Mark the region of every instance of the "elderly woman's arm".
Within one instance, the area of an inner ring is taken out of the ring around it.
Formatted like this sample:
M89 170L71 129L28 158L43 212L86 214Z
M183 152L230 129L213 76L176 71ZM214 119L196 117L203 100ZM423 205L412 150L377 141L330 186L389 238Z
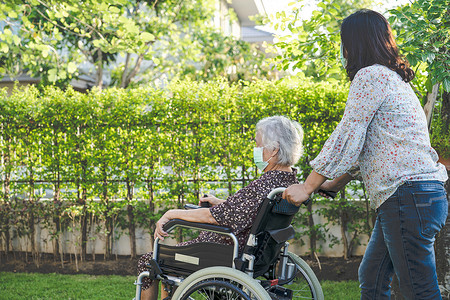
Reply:
M209 208L198 208L200 209L190 210L175 209L167 211L160 219L156 224L156 229L154 235L155 239L157 237L162 240L169 235L163 230L163 226L169 221L173 219L181 219L187 221L201 223L218 224L214 217L211 214Z

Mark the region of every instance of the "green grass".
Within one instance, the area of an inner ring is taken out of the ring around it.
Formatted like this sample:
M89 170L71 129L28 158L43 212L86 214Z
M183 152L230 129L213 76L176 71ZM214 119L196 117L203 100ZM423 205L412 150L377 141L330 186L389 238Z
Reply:
M49 274L27 273L18 273L0 272L0 299L10 300L19 299L132 299L135 293L134 276L105 276L75 275Z
M0 272L0 299L10 300L19 299L122 299L131 299L135 296L134 276L103 276L77 275L46 274L30 273L20 273ZM322 286L326 300L348 300L359 299L359 284L355 281L340 282L324 281Z
M322 281L321 284L324 295L325 300L351 300L360 299L360 290L358 281L344 281L340 282L330 281Z

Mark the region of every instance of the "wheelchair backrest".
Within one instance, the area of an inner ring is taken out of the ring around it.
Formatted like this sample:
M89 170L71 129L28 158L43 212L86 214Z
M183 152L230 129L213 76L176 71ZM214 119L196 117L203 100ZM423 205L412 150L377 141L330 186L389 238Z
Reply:
M252 227L248 242L244 249L243 253L247 255L252 255L255 257L253 270L255 278L265 273L278 259L280 252L286 241L294 237L295 232L291 224L295 214L300 208L281 198L281 194L284 188L279 188L271 192L265 200L261 203L254 223ZM245 261L244 254L240 259L240 264L235 264L243 271L250 266Z

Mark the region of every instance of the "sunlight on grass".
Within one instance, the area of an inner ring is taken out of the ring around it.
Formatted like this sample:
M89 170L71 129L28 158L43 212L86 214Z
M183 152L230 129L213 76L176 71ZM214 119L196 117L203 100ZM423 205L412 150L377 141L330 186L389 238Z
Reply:
M134 276L94 276L81 274L77 275L47 274L0 272L0 300L31 299L127 299L131 299L135 296ZM359 299L359 285L357 281L336 282L332 281L325 281L321 283L326 300L348 300Z

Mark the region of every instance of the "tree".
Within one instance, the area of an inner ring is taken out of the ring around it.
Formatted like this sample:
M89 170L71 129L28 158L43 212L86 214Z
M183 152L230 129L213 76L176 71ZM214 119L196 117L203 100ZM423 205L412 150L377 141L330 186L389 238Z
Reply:
M268 78L272 79L269 62L266 59L266 53L256 44L251 44L241 40L237 40L233 37L229 36L225 36L213 29L209 28L205 28L204 30L193 33L199 49L194 57L187 57L180 67L181 73L177 75L182 78L189 78L193 80L207 81L219 76L227 78L229 82L237 82L240 80L250 81L255 78Z
M109 74L112 85L123 87L139 83L140 77L148 83L162 76L170 76L182 69L186 60L201 62L202 48L205 36L212 36L212 25L215 0L186 1L172 0L86 0L82 2L71 0L58 1L54 0L27 0L25 1L11 1L0 4L0 20L3 24L0 36L0 72L14 78L24 72L34 76L39 76L46 82L65 84L73 78L86 74L95 74L95 85L101 87L105 85L104 78ZM222 53L216 50L212 41L208 41L208 51ZM228 43L230 48L240 44ZM219 41L227 41L222 36Z
M273 45L272 51L276 53L282 52L274 57L274 62L284 70L290 70L302 72L318 81L325 80L340 80L345 78L345 74L340 63L339 57L340 41L340 24L345 17L361 8L369 8L372 4L372 0L357 1L359 0L342 0L338 1L326 0L322 1L317 4L317 9L312 12L311 18L307 19L302 19L304 8L303 1L299 0L292 10L291 15L284 12L277 13L277 18L272 24L276 30L288 31L290 34L278 37L279 41Z
M422 66L427 73L426 92L427 92L425 108L429 125L431 121L432 111L439 93L439 88L441 84L445 92L450 92L450 56L448 44L450 40L449 36L450 32L450 10L448 7L448 1L442 0L419 0L412 3L389 11L394 15L388 20L392 23L397 22L398 39L400 43L400 48L406 53L406 57L410 64L418 69Z

